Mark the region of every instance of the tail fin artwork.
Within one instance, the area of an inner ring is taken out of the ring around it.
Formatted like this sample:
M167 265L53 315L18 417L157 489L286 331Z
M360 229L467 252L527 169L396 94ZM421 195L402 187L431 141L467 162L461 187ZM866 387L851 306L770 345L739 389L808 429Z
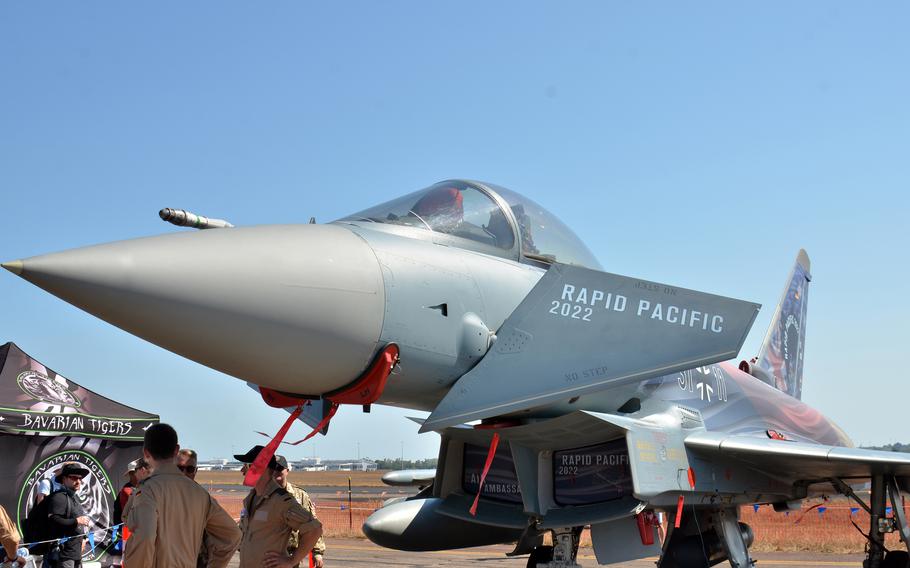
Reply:
M782 297L777 307L757 359L755 365L767 373L766 382L797 399L801 398L802 376L805 340L808 291L808 285L811 280L810 263L807 253L802 248L799 252Z

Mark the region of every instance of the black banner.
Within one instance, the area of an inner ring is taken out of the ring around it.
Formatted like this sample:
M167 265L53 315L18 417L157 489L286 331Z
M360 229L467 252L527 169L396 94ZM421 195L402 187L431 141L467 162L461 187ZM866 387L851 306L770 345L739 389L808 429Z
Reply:
M0 433L49 436L69 435L108 439L139 441L143 439L145 430L150 425L158 422L158 417L138 410L102 396L72 381L50 369L21 350L15 344L7 343L0 352Z
M633 486L627 444L624 438L602 444L568 450L556 451L553 455L554 481L554 501L560 505L584 505L614 500L632 494Z
M522 503L520 488L511 452L508 443L500 442L483 486L481 497L515 503ZM465 444L463 461L464 467L462 488L470 495L476 495L489 449L488 447L469 444Z
M146 430L150 425L159 422L156 418L137 418L122 419L97 416L81 413L61 413L32 411L0 407L0 432L13 434L54 435L80 435L99 438L142 441Z
M21 532L29 511L34 505L40 481L53 479L64 463L76 462L89 471L77 495L79 501L91 522L87 530L95 531L95 552L91 552L87 544L83 561L99 560L114 546L112 531L100 532L113 523L113 508L115 499L121 488L127 480L124 476L129 462L142 456L142 443L61 436L57 437L0 435L0 455L4 456L4 466L0 475L0 483L4 489L0 494L0 502L17 524Z
M64 463L76 462L89 471L76 495L91 522L88 530L94 534L95 550L87 544L83 561L100 560L114 545L113 532L106 529L113 523L113 507L116 497L126 480L124 476L129 462L142 456L142 441L147 427L158 422L158 417L102 396L56 373L18 348L14 343L0 345L0 503L21 529L35 501L41 482L54 479Z

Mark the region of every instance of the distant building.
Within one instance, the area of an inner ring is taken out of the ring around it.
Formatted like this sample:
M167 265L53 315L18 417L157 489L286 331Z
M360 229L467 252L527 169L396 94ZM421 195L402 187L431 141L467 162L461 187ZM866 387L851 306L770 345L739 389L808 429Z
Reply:
M377 471L377 463L371 460L361 459L363 460L348 462L327 462L327 470L332 471Z
M289 462L289 470L295 471L377 471L378 463L369 459L349 460L324 460L319 457L308 457ZM216 459L198 462L199 471L240 471L244 465L240 462L226 459Z
M240 471L243 464L236 461L230 461L226 459L216 459L214 460L199 461L197 466L199 471Z

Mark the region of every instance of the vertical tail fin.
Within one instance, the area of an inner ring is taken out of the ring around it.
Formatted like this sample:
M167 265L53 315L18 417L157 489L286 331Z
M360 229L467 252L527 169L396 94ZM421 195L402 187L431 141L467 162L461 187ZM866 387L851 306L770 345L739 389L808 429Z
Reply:
M797 399L801 398L803 361L805 341L808 292L808 285L811 279L809 257L802 248L798 253L796 261L772 320L755 364L770 375L774 382L773 386Z

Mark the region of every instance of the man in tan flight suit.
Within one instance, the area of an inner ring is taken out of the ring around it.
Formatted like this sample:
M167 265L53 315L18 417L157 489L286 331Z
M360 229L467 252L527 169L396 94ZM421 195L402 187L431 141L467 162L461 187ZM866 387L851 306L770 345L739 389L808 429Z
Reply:
M318 518L316 514L315 506L306 491L288 481L289 466L284 456L276 455L275 459L279 468L272 472L273 479L280 487L288 491L314 518ZM324 568L325 541L321 535L312 549L314 568ZM288 544L288 551L290 555L298 548L299 540L299 536L298 531L292 531Z
M281 488L272 478L272 472L280 467L274 456L269 462L267 470L261 475L254 488L244 500L241 514L240 525L243 535L240 547L240 568L291 568L301 563L322 535L322 524L305 510L287 490ZM290 557L286 553L291 532L295 530L299 532L299 546ZM263 447L257 446L242 456L234 456L244 463L252 463Z
M237 548L241 535L234 521L209 494L206 490L185 476L174 464L179 447L176 432L168 424L157 424L150 427L145 434L143 454L153 471L152 475L140 484L130 499L130 506L125 514L127 526L132 533L125 546L124 565L136 568L195 568L204 537L208 546L208 568L223 568L227 566Z
M4 551L6 557L11 560L11 565L25 566L26 562L25 558L17 557L17 550L20 540L20 536L16 527L2 506L0 506L0 546L2 546L2 550L0 550L0 561L4 556Z

